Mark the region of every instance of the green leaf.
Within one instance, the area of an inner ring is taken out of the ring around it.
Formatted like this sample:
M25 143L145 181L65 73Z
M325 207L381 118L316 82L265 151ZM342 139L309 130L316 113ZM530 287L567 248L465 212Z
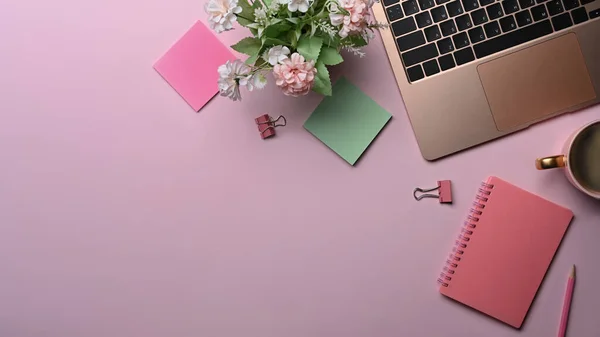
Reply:
M267 7L271 5L272 1L270 0L263 0L265 4Z
M255 23L254 9L252 5L250 4L248 0L238 0L238 4L242 9L241 13L237 14L237 20L239 24L245 27L250 24Z
M310 23L310 35L312 38L315 34L317 30L317 26L316 23L312 23L311 25Z
M355 47L363 47L367 45L367 43L362 36L358 35L351 35L353 36L349 36L348 38Z
M338 51L334 48L326 46L323 46L318 60L326 65L336 65L341 63L344 61L342 57Z
M252 38L248 37L243 39L236 44L231 46L231 48L239 52L250 56L258 54L259 50L260 50L262 45L260 40L256 38Z
M290 30L291 26L285 23L281 24L270 25L265 28L263 35L267 37L276 38L282 34Z
M299 41L302 34L302 31L300 26L294 33L295 35L296 41Z
M320 37L309 37L305 36L301 38L300 37L297 48L297 51L308 60L318 60L323 41Z
M295 25L297 25L300 21L301 20L297 17L293 17L291 18L287 18L286 20Z
M275 46L279 45L287 46L291 45L287 42L277 38L272 38L267 37L263 38L263 46Z
M237 21L241 26L246 27L249 25L253 24L254 22L238 16L237 19Z
M330 35L326 35L322 38L324 38L324 45L334 48L338 48L340 44L340 39L339 35L335 35L334 37L328 36Z
M258 60L259 56L258 52L257 54L251 56L244 62L248 65L252 65Z
M264 58L261 57L259 58L258 59L254 65L256 66L254 67L260 67L266 64L267 63L264 59Z
M288 33L288 39L290 40L291 44L291 45L294 49L298 42L298 39L295 31L291 30Z
M332 96L332 86L330 76L327 68L325 64L321 62L316 62L317 73L315 78L315 82L313 87L313 91L326 96Z

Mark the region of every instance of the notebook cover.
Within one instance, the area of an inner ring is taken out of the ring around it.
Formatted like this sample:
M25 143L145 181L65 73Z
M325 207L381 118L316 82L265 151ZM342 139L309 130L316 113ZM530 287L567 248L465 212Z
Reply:
M517 187L496 177L490 177L487 181L491 188L483 188L477 199L485 208L476 207L482 214L472 213L465 227L473 231L466 240L458 238L466 247L456 247L463 252L454 268L450 266L454 273L446 275L450 278L439 290L442 294L506 323L516 328L520 328L563 237L573 217L573 213L567 209ZM475 224L475 228L469 228L468 223ZM489 190L489 195L484 194Z
M218 85L219 74L217 70L219 66L235 58L229 48L222 44L202 22L197 21L183 37L173 45L170 49L154 66L155 70L165 79L194 110L198 111L219 92Z

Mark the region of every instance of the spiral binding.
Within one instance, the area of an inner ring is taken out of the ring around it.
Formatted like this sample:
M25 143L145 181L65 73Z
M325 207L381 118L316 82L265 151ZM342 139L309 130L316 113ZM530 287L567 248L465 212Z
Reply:
M495 185L483 182L480 187L471 208L453 248L438 279L438 282L441 286L448 287L453 275L454 275L464 253L474 232L477 227L481 215L482 215L493 189Z

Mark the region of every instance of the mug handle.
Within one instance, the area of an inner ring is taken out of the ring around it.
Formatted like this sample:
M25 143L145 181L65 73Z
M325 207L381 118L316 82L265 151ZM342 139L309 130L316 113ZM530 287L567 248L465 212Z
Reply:
M556 155L558 156L553 156L549 157L541 158L536 159L536 168L539 170L551 169L553 168L564 167L566 164L566 159L564 155Z

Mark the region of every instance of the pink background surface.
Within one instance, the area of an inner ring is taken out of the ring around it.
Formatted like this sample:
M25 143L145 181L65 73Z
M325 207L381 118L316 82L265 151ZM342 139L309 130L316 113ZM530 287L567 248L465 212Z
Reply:
M570 336L600 336L599 304L600 204L572 188L560 171L536 172L533 158L558 152L565 138L577 127L600 116L600 107L566 115L503 139L431 164L421 158L380 41L369 46L367 59L351 58L337 69L395 116L355 168L351 167L301 127L320 99L316 94L300 100L282 97L273 86L245 97L242 104L218 98L196 114L152 68L153 63L203 14L202 0L7 1L0 12L2 115L0 126L0 336L14 337L119 336L293 337L502 336L550 336L556 334L570 264L577 263L578 275L569 328ZM435 281L472 200L478 183L491 173L572 209L576 216L521 332L517 331L440 296ZM432 187L440 179L452 179L455 203L451 206L411 199L414 186ZM273 140L261 141L253 121L259 114L285 112L289 124ZM244 31L219 36L229 44L243 35Z

